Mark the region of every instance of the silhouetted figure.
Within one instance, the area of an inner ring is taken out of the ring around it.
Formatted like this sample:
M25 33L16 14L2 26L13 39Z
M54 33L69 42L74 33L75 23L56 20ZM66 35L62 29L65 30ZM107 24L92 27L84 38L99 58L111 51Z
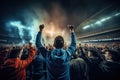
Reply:
M89 71L89 78L90 80L102 80L100 79L101 78L101 75L100 74L101 74L101 71L99 67L99 64L101 63L101 61L103 61L103 59L102 56L100 55L101 54L94 50L92 50L91 49L87 51L87 53L85 54L83 50L83 48L80 48L81 51L81 56L84 59L88 66L88 71ZM86 55L87 54L87 55Z
M89 80L88 67L86 63L83 59L78 57L80 55L76 54L75 56L75 53L73 57L75 57L71 60L70 65L70 78L71 76L70 80Z
M101 80L120 80L120 54L117 52L113 50L107 50L105 53L105 55L106 61L103 61L100 66L103 72L104 73L101 73L103 79Z
M40 55L42 54L38 52L33 61L32 62L31 67L32 65L32 77L31 75L32 79L33 80L45 80L44 67L45 61L42 55Z
M55 49L49 52L48 52L42 44L41 42L42 32L42 31L44 27L44 25L40 25L40 30L37 35L36 41L36 45L38 49L46 60L48 73L47 74L47 79L45 80L70 80L70 72L69 74L70 67L70 63L69 65L71 57L75 50L76 46L76 40L74 32L73 26L69 26L69 28L71 32L71 43L70 47L66 50L63 49L64 45L64 40L62 36L57 36L54 41L54 45Z

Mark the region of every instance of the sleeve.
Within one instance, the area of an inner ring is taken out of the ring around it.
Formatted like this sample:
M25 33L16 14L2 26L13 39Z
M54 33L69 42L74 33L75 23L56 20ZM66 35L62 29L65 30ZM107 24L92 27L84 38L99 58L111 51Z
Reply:
M45 57L46 57L47 52L48 53L47 49L43 46L41 40L42 36L42 32L38 32L36 39L36 47L38 48L38 52L40 52L44 58Z
M36 39L36 47L38 48L43 47L41 40L42 36L42 33L40 32L38 32Z
M27 59L26 60L22 60L20 61L21 65L20 64L21 68L24 68L28 66L32 61L33 60L36 53L36 50L32 48L30 48L30 53Z
M72 32L71 35L71 42L70 46L67 50L67 51L70 57L75 51L76 49L76 37L74 32Z

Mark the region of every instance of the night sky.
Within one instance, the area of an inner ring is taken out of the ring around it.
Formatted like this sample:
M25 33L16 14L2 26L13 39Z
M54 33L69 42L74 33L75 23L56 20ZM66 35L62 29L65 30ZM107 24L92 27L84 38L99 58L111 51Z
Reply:
M106 14L111 13L115 10L120 11L120 4L119 0L0 0L0 34L10 34L10 31L7 30L6 23L10 21L21 21L21 24L25 26L33 25L30 23L33 22L35 19L41 23L47 23L45 24L50 25L52 23L57 26L57 28L61 29L63 28L64 30L65 25L70 24L72 24L76 26L76 27L78 26L87 19L89 18L98 12L103 9L108 8L101 16L104 15L108 15ZM15 31L14 29L13 33L17 33L16 29ZM18 36L16 35L15 35L13 36ZM46 16L47 14L47 18ZM38 22L37 24L39 24Z
M68 23L74 24L77 25L81 23L81 22L87 18L88 18L98 11L100 11L102 9L111 5L116 8L120 7L119 4L119 0L0 0L0 15L1 13L0 17L2 20L3 21L10 18L19 16L20 12L21 14L24 9L28 9L31 7L29 6L35 5L36 5L36 4L48 11L48 14L52 9L52 4L55 3L59 4L63 10L65 10L66 13L68 18ZM78 19L75 18L80 18Z

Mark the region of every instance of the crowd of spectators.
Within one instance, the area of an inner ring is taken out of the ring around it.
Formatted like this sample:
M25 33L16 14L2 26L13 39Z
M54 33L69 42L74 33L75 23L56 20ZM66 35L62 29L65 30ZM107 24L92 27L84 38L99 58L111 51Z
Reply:
M53 47L50 43L48 46L44 46L42 45L40 40L42 31L40 31L37 36L36 43L36 47L31 44L33 43L26 44L22 46L13 46L15 45L9 46L1 46L0 49L0 80L120 80L120 46L115 45L113 46L107 46L107 45L103 47L95 46L89 46L86 44L80 44L76 45L75 38L73 32L71 32L71 39L73 39L70 46L65 46L60 43L56 41ZM62 39L60 36L58 36L59 40ZM67 56L67 57L64 56L68 55ZM62 56L62 60L61 58Z
M73 80L109 80L119 80L120 78L119 73L120 75L120 47L116 45L112 46L105 46L101 47L93 46L89 46L86 44L80 44L76 46L76 49L73 55L72 56L70 63L70 79ZM45 80L47 75L46 65L45 60L41 54L42 53L36 53L36 55L33 60L26 69L26 75L27 73L26 79L29 80ZM21 49L24 46L23 52L22 55L21 60L26 60L24 59L28 58L29 53L29 49L28 45L25 45L21 46L1 46L0 49L0 66L1 66L10 58L10 54L13 50L14 51L13 54L17 49ZM49 44L48 46L45 46L47 50L51 51L52 50L55 48L53 46ZM6 73L11 74L12 72L9 73L9 72L7 69ZM6 74L2 73L0 74L4 74L6 78L8 78ZM64 49L68 49L66 47L65 45ZM0 75L0 79L2 76L3 75ZM36 49L36 47L33 48ZM10 78L8 79L10 80ZM1 78L0 80L2 80ZM17 78L16 80L18 80Z

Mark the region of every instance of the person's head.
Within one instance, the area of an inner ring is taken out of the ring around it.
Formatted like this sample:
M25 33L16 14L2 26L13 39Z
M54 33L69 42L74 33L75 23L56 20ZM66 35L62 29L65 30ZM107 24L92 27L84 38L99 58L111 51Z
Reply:
M79 47L81 47L81 44L79 42Z
M104 52L106 53L104 55L106 60L111 60L112 57L108 50Z
M107 50L104 55L105 55L105 59L108 60L116 61L120 61L120 55L117 51L111 50Z
M79 54L78 53L74 53L72 56L73 59L79 58Z
M88 50L88 54L87 54L89 58L94 57L98 57L97 54L97 52L93 50Z
M89 51L88 52L87 56L90 58L91 57L93 57L93 53Z
M19 57L20 59L22 55L23 49L17 48L10 51L9 59L10 58L18 58Z
M59 35L59 36L56 37L54 41L54 47L57 48L62 48L64 45L64 41L63 37Z

